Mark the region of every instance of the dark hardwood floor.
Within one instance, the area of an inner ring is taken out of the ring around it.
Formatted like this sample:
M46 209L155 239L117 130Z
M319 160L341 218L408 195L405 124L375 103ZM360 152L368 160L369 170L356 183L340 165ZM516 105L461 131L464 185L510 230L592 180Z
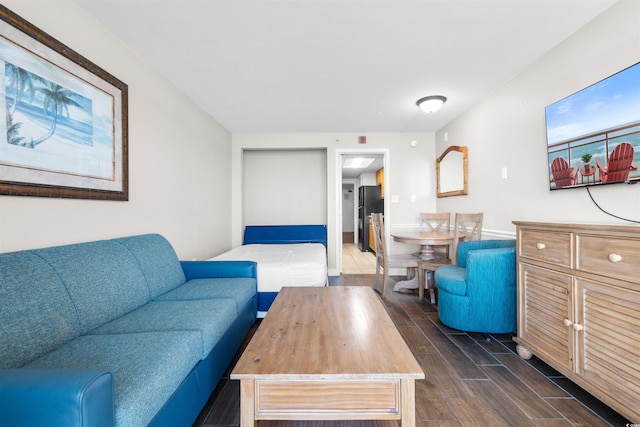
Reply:
M384 305L424 370L426 378L416 382L416 427L471 426L528 426L551 427L586 426L627 426L627 420L564 377L534 356L530 361L524 361L515 352L515 344L509 335L489 335L466 333L448 328L438 321L437 308L426 300L418 301L417 292L401 293L393 292L390 282ZM196 422L194 427L239 427L239 381L231 381L227 372ZM259 427L397 427L400 423L396 421L341 421L329 422L259 421ZM344 275L330 279L331 286L372 286L375 275Z

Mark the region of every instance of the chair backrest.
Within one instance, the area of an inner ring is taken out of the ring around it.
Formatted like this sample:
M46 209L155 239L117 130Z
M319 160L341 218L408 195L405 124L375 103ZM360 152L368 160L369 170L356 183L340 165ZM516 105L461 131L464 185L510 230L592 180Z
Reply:
M443 231L450 231L450 212L445 213L419 213L419 223L420 231L430 232Z
M459 242L462 241L481 240L482 227L483 217L483 213L464 214L456 213L455 220L454 238L452 248L453 253L452 258L452 264L457 266L457 247Z
M633 147L628 142L622 142L613 150L609 158L606 175L606 182L618 182L627 180L633 159L634 153Z
M386 255L387 249L384 228L384 223L383 214L379 213L373 213L371 217L374 239L375 244L376 260L386 271L387 267L387 259Z
M553 178L556 188L559 188L567 186L572 185L571 173L571 169L567 161L563 157L559 157L554 159L552 163L551 168Z

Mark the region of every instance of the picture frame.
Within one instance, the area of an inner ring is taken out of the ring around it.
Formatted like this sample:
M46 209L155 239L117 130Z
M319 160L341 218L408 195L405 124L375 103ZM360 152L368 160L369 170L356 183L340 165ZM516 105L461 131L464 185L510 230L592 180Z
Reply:
M0 25L0 77L3 84L0 88L0 114L5 120L0 119L0 195L93 199L128 201L128 86L92 62L1 5L0 18L6 25Z

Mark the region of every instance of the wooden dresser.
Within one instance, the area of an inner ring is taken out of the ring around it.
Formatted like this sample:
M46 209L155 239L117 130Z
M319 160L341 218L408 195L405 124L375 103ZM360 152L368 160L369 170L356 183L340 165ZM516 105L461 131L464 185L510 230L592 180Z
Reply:
M534 354L633 422L640 423L640 227L521 222L516 221L517 235L518 288L518 334L514 339L518 344L518 352L525 360Z

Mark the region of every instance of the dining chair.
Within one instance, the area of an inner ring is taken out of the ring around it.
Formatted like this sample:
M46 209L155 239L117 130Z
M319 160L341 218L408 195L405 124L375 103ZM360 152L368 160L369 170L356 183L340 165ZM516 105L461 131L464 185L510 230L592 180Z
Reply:
M450 264L449 255L450 244L446 245L433 245L435 259L428 261L421 261L418 270L419 287L418 288L419 300L424 299L424 292L427 288L430 293L430 297L431 303L435 303L435 285L432 277L432 273L438 266ZM419 226L420 232L439 232L450 231L450 213L419 213Z
M419 215L419 232L427 232L450 231L450 212L442 213L427 213L421 212ZM436 252L440 252L436 256L447 258L449 258L449 249L450 245L434 245L432 246Z
M380 294L383 299L385 296L387 282L390 268L404 268L417 270L420 259L417 255L409 254L390 255L388 246L386 242L383 214L377 213L371 215L374 238L375 242L376 262L376 277L374 285L374 290L378 290L380 272L380 268L384 269Z
M419 299L422 300L424 296L424 290L428 288L430 295L430 302L435 305L435 295L436 283L434 279L434 273L437 268L447 265L456 265L457 259L458 245L461 241L463 242L475 240L481 240L483 213L475 213L467 214L455 213L454 232L451 247L452 258L436 258L432 260L421 260L418 267L419 291Z
M452 244L452 261L451 263L455 265L457 261L457 246L461 241L466 242L466 241L481 240L482 235L483 213L468 213L466 214L456 213L454 228L454 240Z

